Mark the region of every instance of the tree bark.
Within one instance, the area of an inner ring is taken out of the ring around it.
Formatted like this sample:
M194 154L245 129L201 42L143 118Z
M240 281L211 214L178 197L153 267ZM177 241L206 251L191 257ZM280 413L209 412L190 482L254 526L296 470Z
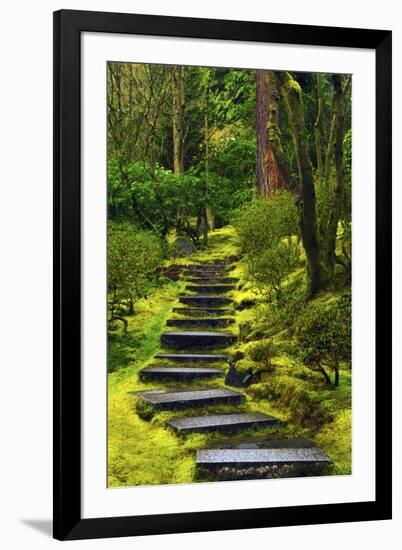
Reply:
M315 147L316 151L316 155L317 175L320 182L323 177L323 163L321 139L321 132L323 109L322 77L318 72L315 76L316 77L317 99L317 115L314 126Z
M209 97L210 79L211 75L209 71L205 92L204 115L204 135L205 157L205 181L204 196L205 206L203 215L204 219L203 236L203 245L207 247L208 241L208 231L210 227L208 219L213 219L213 214L209 204L209 138L210 140L209 131Z
M325 380L326 384L331 385L332 385L331 379L330 378L325 369L320 365L317 366L319 372L322 374Z
M320 249L317 234L316 205L313 171L308 149L307 134L305 124L302 100L301 89L299 85L288 73L280 72L276 76L281 93L284 100L292 132L293 143L297 161L302 200L296 202L300 209L300 221L302 241L307 257L309 284L309 298L313 297L325 287L320 255Z
M173 160L174 174L178 177L182 175L184 171L183 138L183 126L184 94L182 68L181 66L173 66L172 71L172 97L173 101L172 110L173 149ZM179 199L176 215L176 234L179 235L182 224L183 210L183 205L181 200Z
M330 210L327 230L325 252L325 266L329 277L332 277L334 270L336 246L336 241L338 224L343 202L344 192L343 150L344 132L344 96L342 76L338 74L333 74L332 79L334 90L334 154L336 178L333 198Z
M172 70L173 96L173 157L174 171L175 175L181 175L184 170L183 143L183 102L184 96L183 89L182 66L174 66Z
M264 196L268 195L266 166L265 162L267 146L267 138L266 134L267 126L267 89L265 77L265 71L261 70L256 70L256 127L257 149L257 191L259 196Z
M331 122L330 131L326 151L325 157L324 172L324 180L327 185L329 177L333 155L333 151L335 135L335 115L333 115Z
M272 127L278 127L279 97L274 74L272 71L257 70L256 73L256 125L257 147L257 191L260 196L267 196L274 191L285 187L285 179L276 160L268 135Z

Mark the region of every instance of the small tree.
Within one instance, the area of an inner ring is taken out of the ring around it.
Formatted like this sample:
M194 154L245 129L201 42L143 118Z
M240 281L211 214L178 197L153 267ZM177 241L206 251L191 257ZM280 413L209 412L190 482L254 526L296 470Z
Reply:
M298 223L297 210L288 191L278 191L266 198L253 200L247 207L242 209L237 221L237 230L240 247L245 256L248 273L261 291L268 295L269 299L281 300L283 283L288 275L299 265L299 256Z
M127 331L127 320L120 314L119 307L124 303L129 305L126 314L132 314L134 310L134 304L137 299L145 295L155 277L156 269L162 264L162 249L160 239L150 231L141 231L131 224L109 222L108 235L108 284L109 298L108 302L110 316L109 321L120 320Z
M295 341L304 364L314 371L321 372L327 384L333 384L327 371L328 368L334 372L334 386L339 386L339 373L341 361L351 362L351 295L347 294L327 305L322 303L316 302L309 305L297 324L295 335Z

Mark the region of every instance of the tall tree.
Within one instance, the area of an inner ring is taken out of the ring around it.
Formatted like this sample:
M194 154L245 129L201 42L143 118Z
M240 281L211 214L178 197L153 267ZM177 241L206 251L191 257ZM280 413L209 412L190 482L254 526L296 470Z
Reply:
M293 177L278 138L278 132L270 132L270 139L277 161L287 178L287 186L293 194L296 204L299 208L301 233L303 245L306 253L307 259L309 286L309 296L312 297L325 287L325 279L321 262L320 247L317 234L316 203L312 163L309 154L308 140L304 116L302 97L302 91L299 84L286 72L279 72L275 75L279 89L285 104L292 135L294 149L297 161L298 173L298 178Z
M322 85L322 76L319 72L315 76L317 95L317 116L314 125L314 129L315 145L316 153L317 175L320 182L323 177L323 166L322 143L322 124L324 104Z
M279 113L279 96L273 71L256 70L256 125L257 147L257 188L259 196L266 196L278 189L284 188L285 181L273 152L270 140L267 135L272 129L278 127Z
M267 184L266 167L264 162L267 144L266 134L267 124L267 88L265 80L265 71L261 70L256 70L256 127L257 149L257 190L259 195L262 196L268 194Z
M336 74L331 76L334 89L334 149L333 151L336 176L334 190L329 216L326 239L325 256L325 266L328 272L329 277L333 275L336 253L336 239L339 220L343 203L344 191L343 144L344 146L344 95L345 93L343 79L342 75Z
M206 79L204 113L204 135L205 157L205 192L204 196L205 202L205 212L203 218L203 243L206 247L208 240L208 229L214 229L214 224L213 213L209 203L209 155L210 133L209 111L210 109L210 95L211 73L211 69L208 69Z
M173 99L173 157L174 171L175 175L181 175L184 170L183 141L183 124L184 96L183 83L182 66L174 66L172 69L172 75L173 91L172 95Z

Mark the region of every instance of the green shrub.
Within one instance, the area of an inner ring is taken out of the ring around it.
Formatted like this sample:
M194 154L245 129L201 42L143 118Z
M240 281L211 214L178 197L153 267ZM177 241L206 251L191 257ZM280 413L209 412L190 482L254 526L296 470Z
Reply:
M298 215L296 207L290 194L286 191L275 192L272 196L263 199L259 198L244 207L240 212L236 222L236 226L241 250L244 254L248 275L262 292L267 294L270 299L280 301L282 293L282 286L285 279L299 264Z
M299 234L298 223L298 214L292 198L289 192L285 191L275 193L269 197L256 199L242 208L238 215L235 223L242 252L246 254L255 254L264 250L269 247L271 242L280 240L285 237Z
M340 361L351 362L351 295L349 293L327 303L318 301L310 303L299 320L295 332L295 342L304 363L309 368L322 374L327 384L331 384L331 380L327 370L328 368L334 372L334 385L339 386L339 377Z
M108 281L110 321L121 320L127 329L127 323L119 310L122 304L128 305L127 314L133 313L135 301L146 294L156 276L156 270L162 264L163 256L161 242L157 235L149 231L139 230L130 223L121 223L109 222L108 229Z
M251 360L261 365L264 370L272 370L272 359L275 354L275 348L271 340L261 340L251 345L248 349L248 354Z

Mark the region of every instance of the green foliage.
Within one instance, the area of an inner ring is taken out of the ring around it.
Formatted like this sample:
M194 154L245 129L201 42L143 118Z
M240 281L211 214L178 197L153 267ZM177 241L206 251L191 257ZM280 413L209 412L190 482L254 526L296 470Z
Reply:
M298 213L290 193L286 191L273 193L270 197L262 199L259 198L255 200L240 211L237 220L236 227L238 234L241 251L246 254L256 254L267 248L272 241L278 241L285 237L290 237L299 233L298 224Z
M262 292L267 293L270 299L282 300L282 284L285 279L299 264L299 248L298 239L294 236L298 235L298 213L289 192L278 192L267 198L255 200L241 210L238 216L236 225L239 237L240 248L245 255L249 277L256 283Z
M259 341L255 343L248 348L248 354L251 359L256 362L263 363L268 365L271 363L274 352L274 348L273 344L271 340L262 340L264 341Z
M351 295L348 293L327 303L321 303L318 299L306 308L297 325L295 333L295 342L300 352L301 357L305 365L322 373L327 382L331 382L325 370L326 366L335 372L335 385L339 384L339 375L340 361L351 362Z
M156 270L161 265L163 257L160 239L154 234L148 231L141 231L131 224L127 223L121 223L109 222L108 229L108 273L109 307L111 321L117 317L116 310L124 301L132 308L136 300L145 295L156 276Z

